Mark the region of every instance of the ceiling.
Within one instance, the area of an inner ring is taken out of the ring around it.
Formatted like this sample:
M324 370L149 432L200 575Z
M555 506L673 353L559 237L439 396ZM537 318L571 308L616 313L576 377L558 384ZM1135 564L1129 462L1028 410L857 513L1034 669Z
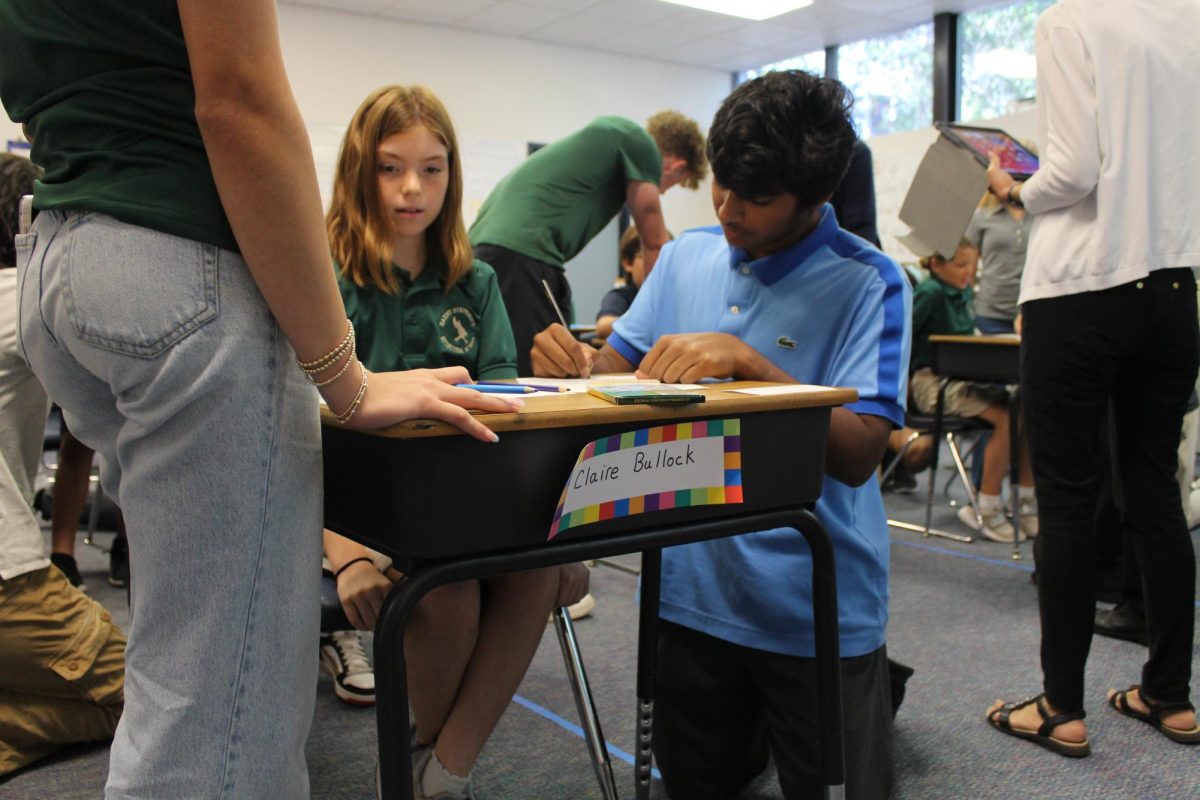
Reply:
M636 55L684 65L707 67L733 73L834 45L896 32L931 20L935 13L956 12L1004 4L1011 0L817 0L810 6L759 23L655 0L280 0L282 4L308 6L519 38L624 55Z

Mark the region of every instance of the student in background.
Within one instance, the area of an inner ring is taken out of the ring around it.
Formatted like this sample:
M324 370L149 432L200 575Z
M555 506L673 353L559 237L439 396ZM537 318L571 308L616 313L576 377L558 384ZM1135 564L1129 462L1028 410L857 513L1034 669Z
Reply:
M20 197L31 193L41 170L27 159L0 152L0 779L67 744L109 739L122 712L125 638L105 609L70 584L65 575L45 558L41 528L30 507L49 403L45 392L22 358L17 340L17 259L28 257L29 238L22 235L20 253L14 250Z
M424 87L387 86L368 95L351 120L340 150L327 226L343 301L357 334L360 356L370 370L399 370L460 365L478 379L515 379L516 349L495 275L488 265L473 258L462 220L462 177L460 153L450 118L441 102ZM419 797L447 799L472 797L471 768L522 679L536 651L560 587L560 568L546 568L441 586L422 598L404 634L413 717L413 774ZM356 629L370 630L392 584L400 577L387 559L326 529L323 544L345 612ZM351 654L362 655L356 632L334 634L322 643L322 663L338 672ZM586 582L586 569L577 565L567 569ZM561 598L561 605L575 602L584 592Z
M950 261L937 254L922 260L922 265L930 271L930 277L919 284L913 294L913 333L911 395L914 404L922 414L934 414L938 392L942 379L931 370L930 335L970 335L975 331L970 280L978 254L973 245L964 239ZM995 542L1012 542L1015 534L1012 524L1007 520L1000 496L1003 481L1010 465L1009 413L1004 390L994 385L950 380L945 391L945 414L980 418L994 426L984 453L983 478L977 498L983 521L982 530L970 505L960 508L959 519ZM1027 447L1021 447L1019 513L1022 530L1030 535L1037 534L1037 514L1032 475Z
M102 487L126 515L134 587L126 662L125 706L111 749L107 794L114 798L307 797L305 750L315 694L322 489L317 388L347 428L372 429L415 417L445 419L486 442L496 439L467 409L512 410L513 404L452 385L470 379L466 369L369 375L357 359L332 271L309 141L285 73L273 0L186 0L137 4L112 0L0 0L0 103L29 133L32 160L48 170L35 189L36 218L19 260L21 341L24 355L80 440L100 455Z
M628 310L646 277L645 259L637 229L631 225L622 235L619 245L619 259L623 283L606 293L602 299L596 322L596 337L604 340L611 332L613 322Z
M836 557L846 735L847 797L858 800L886 799L892 784L892 700L886 651L888 532L878 483L873 478L890 430L903 424L909 343L910 287L899 266L859 238L842 231L828 201L855 147L849 94L841 83L798 71L772 72L741 85L724 101L711 125L708 152L714 170L713 201L721 226L688 231L668 246L631 307L598 353L557 324L538 334L532 356L537 374L558 376L637 371L668 382L693 382L705 377L826 384L857 388L859 401L832 412L824 489L815 509L829 530ZM653 748L669 794L679 800L724 800L735 795L774 758L786 798L816 797L820 781L810 557L802 537L783 528L665 549Z
M558 319L546 296L543 281L549 284L560 309L571 309L571 290L563 267L626 206L641 237L647 273L652 269L660 249L669 239L658 196L678 184L694 190L705 177L704 138L696 122L676 111L661 111L652 116L644 127L619 116L600 116L583 128L538 150L503 178L487 197L468 233L476 255L495 269L513 328L520 375L530 375L530 349L534 335Z
M1023 209L988 192L984 196L975 212L964 236L979 252L978 275L974 285L975 327L983 334L1014 333L1014 321L1018 314L1018 297L1026 256L1026 249L1032 220Z

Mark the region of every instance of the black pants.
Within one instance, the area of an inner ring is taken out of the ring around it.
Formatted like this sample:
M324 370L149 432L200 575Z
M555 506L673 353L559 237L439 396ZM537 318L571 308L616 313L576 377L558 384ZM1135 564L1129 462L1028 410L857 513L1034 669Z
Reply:
M1189 270L1160 270L1143 280L1106 290L1024 303L1021 385L1039 507L1040 533L1033 546L1039 575L1038 592L1042 631L1041 657L1045 691L1052 705L1067 712L1083 709L1085 665L1091 641L1095 603L1094 526L1100 479L1102 430L1111 400L1116 455L1127 529L1141 566L1151 646L1141 679L1146 695L1163 702L1188 700L1194 623L1195 559L1175 477L1182 420L1200 361L1195 283Z
M533 337L551 324L560 321L546 294L542 281L548 283L562 312L570 323L572 318L571 291L564 269L496 245L480 244L473 249L475 257L491 266L495 272L516 342L518 375L532 376L530 353Z
M815 660L777 654L738 645L660 619L652 747L669 796L675 800L729 800L766 768L769 753L774 757L785 799L796 800L821 797L820 741ZM865 656L841 659L847 798L854 800L885 800L893 784L893 761L890 683L885 646Z

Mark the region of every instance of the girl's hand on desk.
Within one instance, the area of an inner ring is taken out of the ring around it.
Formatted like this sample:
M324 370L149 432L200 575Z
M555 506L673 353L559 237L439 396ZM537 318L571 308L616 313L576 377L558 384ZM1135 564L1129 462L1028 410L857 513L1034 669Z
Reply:
M531 352L531 364L535 376L552 377L590 377L596 354L595 349L581 342L562 325L556 323L549 326L534 337Z
M358 630L373 630L380 610L392 586L393 581L379 571L370 561L362 561L351 565L337 576L337 590L340 602L351 624Z
M415 418L442 420L485 442L497 442L497 435L468 413L468 409L501 413L518 411L524 402L517 398L494 394L484 394L470 389L458 388L454 384L472 382L468 371L460 366L436 369L424 369L385 373L371 373L366 394L358 411L346 426L356 430L371 430Z

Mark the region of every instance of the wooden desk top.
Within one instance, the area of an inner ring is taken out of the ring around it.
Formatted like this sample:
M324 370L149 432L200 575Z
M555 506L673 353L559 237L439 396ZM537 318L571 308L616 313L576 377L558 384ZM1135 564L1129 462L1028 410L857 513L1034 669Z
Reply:
M585 393L575 392L556 395L527 397L525 408L516 413L480 414L479 418L488 428L499 433L614 423L673 420L799 408L839 406L854 402L859 398L855 390L840 388L824 388L791 394L751 395L735 392L730 389L777 386L782 384L750 381L738 381L707 386L701 391L707 396L704 403L681 405L616 405ZM413 419L371 433L390 438L420 438L463 434L459 429L437 420ZM322 405L322 422L333 427L340 427L332 413Z
M1015 346L1020 346L1020 337L1008 335L931 335L928 340L932 343L965 344Z

